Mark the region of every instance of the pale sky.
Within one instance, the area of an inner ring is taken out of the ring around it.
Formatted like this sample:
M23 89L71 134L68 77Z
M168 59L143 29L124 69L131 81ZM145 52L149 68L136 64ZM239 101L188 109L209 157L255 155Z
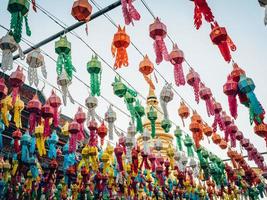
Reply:
M224 109L229 113L227 98L222 88L231 69L231 64L226 63L219 52L218 48L211 43L209 35L211 27L204 21L199 31L195 29L193 23L193 2L186 0L145 0L154 13L166 25L170 36L184 52L186 58L200 75L203 82L211 89L216 100L222 103ZM246 72L247 76L252 78L256 85L255 93L265 109L267 109L267 100L266 79L267 70L265 65L267 46L266 28L263 22L264 9L259 6L258 1L244 0L234 0L215 1L207 0L216 19L221 26L225 26L230 36L237 47L237 51L231 54L234 59ZM102 16L88 23L89 34L87 37L83 26L75 30L97 53L113 66L114 62L110 49L113 35L117 30L105 17ZM155 57L153 46L153 41L149 36L148 27L154 20L139 0L135 0L134 5L141 15L141 20L132 25L126 27L126 31L133 42L143 54L147 54L154 63ZM29 23L32 33L32 37L27 37L23 28L23 37L29 40L34 44L63 29L41 12L34 13L31 9L29 16ZM116 71L131 83L139 93L146 97L148 93L148 86L138 70L139 63L142 59L141 55L131 46L127 49L129 58L129 66ZM72 45L72 61L77 71L75 74L89 85L90 81L86 68L86 63L91 59L92 51L71 34L66 34ZM73 1L69 0L36 0L37 3L68 25L76 23L75 19L70 14ZM238 109L238 117L235 123L247 138L262 152L266 152L266 145L263 139L254 134L253 127L249 123L249 113L247 108L239 104ZM101 94L113 103L128 112L123 100L114 95L111 85L114 79L115 73L102 62L102 73ZM205 104L202 100L198 106L195 102L192 88L188 85L180 87L175 87L179 94L193 107L201 114L202 118L211 125L214 117L208 117L206 111ZM75 100L83 104L88 94L88 88L74 78L70 91ZM170 118L182 127L177 111L181 99L175 94L174 99L168 106ZM173 76L173 66L169 63L163 62L159 65L154 65L168 81L174 83ZM10 14L6 9L9 0L2 0L0 7L0 24L9 28ZM45 57L48 74L48 81L56 86L56 63L49 58ZM201 143L208 149L223 159L227 158L226 151L210 143L206 139ZM117 113L117 120L115 124L126 131L130 119L114 108ZM121 6L108 13L117 24L124 25ZM62 106L62 112L72 118L79 106L68 102L67 107ZM102 98L98 98L99 102L97 112L102 118L109 105ZM40 48L56 59L58 55L54 54L54 41ZM158 96L164 84L163 80L157 75L159 81L156 85L156 92ZM115 0L96 1L103 7L115 2ZM171 41L167 38L165 40L168 50L171 51L172 47ZM50 95L51 87L46 84L45 91L46 97ZM184 63L184 73L188 73L188 67ZM7 32L0 28L0 37ZM29 47L21 42L22 50ZM188 127L189 119L184 129L189 133ZM139 97L144 106L146 101ZM93 6L93 13L99 10ZM238 143L237 150L241 151ZM43 87L41 82L39 88ZM223 132L218 133L223 136Z

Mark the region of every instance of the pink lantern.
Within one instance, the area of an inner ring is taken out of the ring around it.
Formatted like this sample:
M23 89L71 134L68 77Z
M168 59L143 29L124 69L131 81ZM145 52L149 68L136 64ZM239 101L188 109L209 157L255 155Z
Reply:
M184 85L185 85L185 79L183 69L182 63L184 60L184 55L183 51L178 48L177 44L174 44L173 46L173 50L171 52L169 56L170 56L170 61L174 66L174 76L175 82L177 86Z
M167 34L167 29L166 25L161 22L160 21L158 17L157 17L154 22L155 23L150 24L149 28L150 36L153 40L154 38L154 48L156 56L156 63L159 64L162 62L164 56L164 60L169 61L169 56L164 40Z
M59 123L59 117L58 110L62 103L61 102L60 96L59 98L55 93L53 89L52 92L49 98L48 97L48 102L53 109L54 113L53 114L53 121L54 127L58 127Z
M41 110L42 112L42 116L44 120L44 135L45 137L49 137L50 135L50 126L49 122L52 117L53 117L54 113L54 109L50 106L48 102L46 102L46 104L42 106Z
M199 96L200 82L200 78L198 73L194 71L195 70L191 68L189 72L186 77L187 81L188 84L193 87L194 90L195 100L198 104L199 102Z
M42 105L40 101L39 100L37 95L34 95L32 100L29 101L27 107L27 108L30 113L29 119L29 123L30 127L29 128L29 132L32 134L34 131L37 124L40 120L41 110Z
M217 125L218 125L221 131L225 129L225 127L222 117L221 113L222 111L222 107L220 103L219 102L215 102L214 100L214 112L215 116L213 124L212 123L213 131L216 132L217 130Z
M14 106L16 99L16 98L19 92L20 87L24 84L25 79L25 75L23 74L23 70L19 65L14 73L13 71L10 76L9 81L10 84L13 89L12 90L12 103Z
M75 115L74 119L79 123L80 127L80 128L79 132L77 136L77 140L80 141L84 140L84 123L86 119L86 116L85 111L84 113L81 107L79 107L78 110Z
M68 129L70 134L71 134L69 142L69 152L74 153L76 150L77 136L80 129L80 127L79 123L75 122L77 121L73 121L69 124Z
M208 89L203 83L200 83L200 87L199 94L201 99L205 101L206 105L207 112L208 116L213 115L214 115L214 107L212 99L212 93L209 87Z

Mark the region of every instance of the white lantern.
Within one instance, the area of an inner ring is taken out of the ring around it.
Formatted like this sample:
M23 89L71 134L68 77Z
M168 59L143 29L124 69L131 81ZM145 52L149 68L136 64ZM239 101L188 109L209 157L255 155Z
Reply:
M98 102L97 98L93 96L92 97L91 93L87 99L86 97L85 104L88 109L88 120L93 119L95 119L96 114L95 111L96 106L97 108Z
M71 85L71 81L68 77L66 72L64 68L63 67L62 72L57 78L57 84L61 87L62 93L62 97L64 105L66 106L67 102L67 98L68 96L70 100L74 105L74 101L68 89L69 85Z
M113 135L114 123L116 120L116 112L114 112L111 105L110 105L106 113L105 114L105 120L108 124L109 136L109 140L113 140Z
M47 73L44 60L44 56L41 54L41 50L39 48L30 52L27 56L27 57L26 61L29 66L28 73L28 80L30 85L32 85L34 83L36 87L38 87L39 79L38 80L37 68L41 67L41 71L44 78L46 79L47 77Z
M166 83L162 90L161 89L160 98L160 103L164 114L164 118L167 119L168 119L168 115L167 106L168 103L173 100L174 93L173 93L171 84Z
M2 64L1 68L3 71L4 72L8 70L12 70L13 68L13 53L18 50L19 50L19 55L21 60L23 60L25 57L20 47L16 42L14 39L14 37L8 32L7 34L0 39L0 47L2 50Z

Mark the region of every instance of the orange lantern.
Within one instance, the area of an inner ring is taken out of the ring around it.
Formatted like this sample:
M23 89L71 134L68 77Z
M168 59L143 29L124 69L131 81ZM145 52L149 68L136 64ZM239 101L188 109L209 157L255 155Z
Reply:
M201 124L197 121L192 121L189 127L190 131L193 133L193 137L196 148L199 149L200 147L200 141L203 137Z
M184 119L188 118L188 117L190 114L189 109L185 104L183 101L181 103L180 101L180 106L178 110L178 113L182 120L183 126L185 126L184 121Z
M222 149L226 149L227 147L227 142L223 139L222 138L219 144L220 148Z
M126 34L125 29L125 27L121 28L122 27L118 26L118 31L114 35L112 44L111 49L113 57L117 56L116 57L115 63L114 65L115 69L120 68L123 66L128 66L128 57L126 49L129 46L130 42L130 37Z
M87 21L85 22L89 21L92 11L92 7L89 3L88 0L75 0L73 4L71 13L74 18L79 21Z
M212 135L213 131L211 127L206 124L204 124L203 129L203 133L208 137L210 137Z
M221 138L219 134L215 133L213 133L212 138L213 143L215 144L219 144L221 142Z
M107 134L107 128L104 123L103 121L102 124L98 127L97 132L101 140L101 145L105 144L104 143L104 139Z
M255 125L254 130L255 133L259 136L265 138L263 137L267 137L267 125L262 123L263 124Z
M202 119L200 115L195 111L193 111L193 114L191 118L191 121L196 121L200 123L202 123Z
M151 79L152 78L148 76L153 72L154 68L154 66L152 62L150 60L146 54L144 58L140 63L139 66L139 71L143 74L144 78L149 85L152 89L155 89L155 87Z

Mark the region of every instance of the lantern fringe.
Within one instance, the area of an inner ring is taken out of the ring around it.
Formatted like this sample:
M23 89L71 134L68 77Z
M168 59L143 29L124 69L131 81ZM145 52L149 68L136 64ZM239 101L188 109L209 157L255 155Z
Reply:
M167 103L160 98L160 103L163 111L164 117L164 119L168 119L169 118L168 113L167 107Z
M23 110L24 106L21 108L20 105L19 106L21 100L20 100L18 97L14 106L14 113L13 120L15 123L16 128L22 128L21 117L21 111Z
M22 161L27 163L29 159L29 150L26 144L22 144L21 151L21 159Z
M117 69L122 67L123 66L128 66L128 55L126 50L127 49L123 47L119 48L116 48L113 44L112 46L112 51L113 57L116 56L115 62L114 64L114 68Z
M49 143L48 158L52 159L55 158L56 158L56 148L55 144L51 143Z
M12 92L12 105L14 105L16 101L19 91L19 87L13 87Z
M11 14L11 22L10 26L13 32L13 35L16 42L19 43L21 40L22 33L23 17L21 13L22 12L16 12Z
M44 137L49 137L50 135L50 118L47 118L47 116L44 120L44 134L43 132Z
M38 77L37 70L36 68L29 67L28 72L28 80L31 87L33 84L33 82L35 86L38 87L39 81Z
M175 64L174 67L174 76L175 82L177 86L185 85L185 78L184 76L182 64Z
M42 156L46 155L45 142L43 136L42 135L36 138L36 145L39 155Z
M154 90L155 90L155 86L153 82L152 83L152 79L145 75L143 75L146 82L148 83L149 87L150 87Z
M28 15L25 15L24 18L25 22L26 32L27 36L31 36L31 32L28 22Z
M199 103L199 96L200 84L200 80L201 79L197 78L194 80L193 87L194 91L195 99L196 102Z
M194 16L194 22L196 29L199 29L202 24L202 16L201 14L202 12L205 19L207 22L211 22L214 21L214 17L211 10L206 1L207 0L205 0L198 4L201 4L201 8L196 2L197 1L194 1L195 5Z
M9 50L11 49L4 49L2 52L2 63L1 68L3 71L4 72L8 70L11 70L13 67L13 56L11 51Z
M156 36L156 38L154 42L154 49L156 56L156 62L158 65L163 61L163 57L165 61L169 61L170 60L166 45L165 44L165 43L162 37L158 36Z
M229 95L228 98L228 102L231 115L233 117L236 119L237 117L237 103L236 96L234 95Z
M99 96L100 94L100 86L101 78L101 74L99 75L94 73L92 74L91 75L90 82L91 92L92 96L96 96L95 95Z
M114 127L114 123L108 123L109 139L109 140L113 140L113 135Z
M33 154L35 153L36 143L36 139L33 135L33 137L31 137L31 142L29 151L32 155Z
M31 112L29 118L29 124L30 128L29 126L29 132L32 134L34 131L36 124L36 119L37 121L36 116L37 118L36 113Z
M77 134L71 134L71 136L69 142L69 152L73 153L74 152L76 151L76 146L77 138Z
M57 107L55 108L54 106L53 111L54 111L53 114L53 121L54 127L58 127L59 125L59 117L58 108ZM49 125L49 121L48 119L48 123Z
M221 54L223 57L225 61L230 62L231 60L231 56L228 44L226 44L228 43L224 41L219 44L218 45L219 51L220 49Z
M205 101L206 105L207 113L210 118L211 114L213 117L214 113L214 106L213 102L211 98L210 98L206 100Z
M156 134L155 120L150 120L151 124L151 136L154 140L154 138Z
M71 54L60 53L58 56L57 63L57 68L56 70L58 75L61 75L63 68L63 64L64 66L64 68L67 74L69 80L72 80L73 72L77 72L76 71L73 65L72 66Z
M212 125L213 128L213 132L216 132L217 130L217 125L218 125L221 131L225 130L225 126L222 119L221 115L218 113L219 114L215 113L214 121Z

